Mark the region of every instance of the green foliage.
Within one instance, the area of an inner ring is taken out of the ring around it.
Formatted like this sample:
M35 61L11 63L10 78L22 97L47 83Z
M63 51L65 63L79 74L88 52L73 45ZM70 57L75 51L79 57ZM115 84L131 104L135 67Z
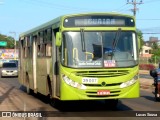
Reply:
M150 54L153 54L151 58L152 63L154 60L155 63L159 63L160 61L160 48L159 48L157 43L155 41L152 46L152 53Z
M155 50L159 48L157 42L154 42L152 46L151 46L153 50Z
M144 41L142 32L138 29L137 30L137 34L138 38L140 41L140 49L141 51L143 44L144 46Z
M0 46L0 49L13 49L14 47L14 41L15 41L13 37L8 36L0 34L0 41L6 41L7 42L7 46Z
M159 63L160 61L160 49L157 43L158 42L154 42L151 47L152 47L151 55L152 54L153 54L150 60L151 63Z

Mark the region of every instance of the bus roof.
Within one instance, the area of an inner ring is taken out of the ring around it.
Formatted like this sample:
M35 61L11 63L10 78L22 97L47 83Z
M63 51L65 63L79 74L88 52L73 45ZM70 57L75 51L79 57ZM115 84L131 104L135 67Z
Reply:
M59 18L56 18L39 26L29 30L25 32L20 34L20 37L22 37L28 34L36 32L41 29L46 28L53 24L58 23L60 21L61 17L57 17Z
M39 26L29 30L25 32L20 34L20 37L24 37L26 35L30 34L34 34L34 33L44 29L45 28L46 28L55 24L60 24L60 21L64 18L74 16L90 15L110 15L123 16L130 17L134 18L134 16L126 14L119 13L113 12L96 12L92 13L87 13L73 14L64 15L51 20L51 21L45 23Z
M72 14L64 15L63 17L76 16L89 15L112 15L123 16L134 17L134 16L126 14L124 14L116 12L92 12L90 13L84 13L76 14Z

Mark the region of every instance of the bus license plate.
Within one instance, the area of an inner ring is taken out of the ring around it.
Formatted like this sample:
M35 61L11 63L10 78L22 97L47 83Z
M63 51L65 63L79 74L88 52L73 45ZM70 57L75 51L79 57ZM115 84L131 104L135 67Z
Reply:
M110 95L110 90L98 90L97 93L97 95Z

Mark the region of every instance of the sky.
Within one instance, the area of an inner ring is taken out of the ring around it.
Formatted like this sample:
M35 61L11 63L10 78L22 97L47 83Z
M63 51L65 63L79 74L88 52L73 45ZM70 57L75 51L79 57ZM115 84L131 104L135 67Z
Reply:
M2 34L14 37L14 38L18 39L20 33L22 33L28 30L40 25L53 19L59 16L67 14L81 13L92 12L116 12L126 14L133 15L133 12L130 10L133 9L133 4L129 4L127 4L127 1L131 2L135 0L4 0L0 0L0 34ZM137 4L138 9L136 13L136 23L137 29L139 29L144 33L143 36L145 41L149 40L149 37L158 37L160 41L160 0L142 0L142 4ZM137 3L140 3L141 0L136 0Z

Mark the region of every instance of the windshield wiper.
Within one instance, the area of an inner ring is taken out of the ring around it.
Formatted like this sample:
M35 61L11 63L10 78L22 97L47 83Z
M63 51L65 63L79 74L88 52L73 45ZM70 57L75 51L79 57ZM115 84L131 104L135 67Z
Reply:
M115 38L113 39L113 43L112 43L112 53L111 53L111 57L113 57L114 53L116 51L117 43L118 43L120 37L120 34L121 34L121 28L118 28L118 31L116 32ZM112 58L111 59L112 59Z
M86 52L85 40L84 33L84 29L82 27L80 30L81 35L81 39L82 49L83 52Z
M120 27L116 33L115 37L112 44L112 50L116 50L115 49L119 40L120 35L121 31L121 29Z

